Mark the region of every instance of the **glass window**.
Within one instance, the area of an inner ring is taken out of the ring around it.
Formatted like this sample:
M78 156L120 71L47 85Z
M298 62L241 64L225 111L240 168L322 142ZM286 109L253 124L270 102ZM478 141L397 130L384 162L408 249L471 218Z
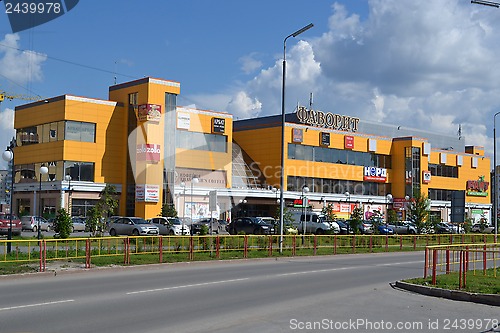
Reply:
M65 139L67 140L87 142L95 142L95 131L96 125L93 123L80 122L72 121L66 121L65 132Z
M79 181L89 181L94 182L94 163L84 162L80 162L66 161L64 164L65 171L64 174L66 175L70 175L72 180Z

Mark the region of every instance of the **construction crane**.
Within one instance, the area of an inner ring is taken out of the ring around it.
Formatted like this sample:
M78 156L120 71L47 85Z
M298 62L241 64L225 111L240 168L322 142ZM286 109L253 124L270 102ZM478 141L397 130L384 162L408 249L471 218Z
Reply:
M11 101L14 99L19 99L31 101L36 101L43 100L44 98L40 96L33 96L17 94L10 94L4 91L1 91L0 94L0 103L7 99Z

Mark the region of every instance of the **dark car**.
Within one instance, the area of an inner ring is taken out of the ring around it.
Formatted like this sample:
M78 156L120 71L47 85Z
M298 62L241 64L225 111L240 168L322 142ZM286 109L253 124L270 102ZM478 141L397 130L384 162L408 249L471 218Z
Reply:
M10 214L0 213L0 234L8 234L9 228L11 228L13 236L14 235L21 235L22 228L22 224L19 218L15 215L10 216ZM11 224L11 220L12 222L12 227Z
M441 234L453 233L453 231L451 227L447 224L442 222L436 225L435 230L436 233Z
M392 235L394 234L394 230L389 226L384 224L380 224L382 225L377 226L377 231L378 229L379 234L386 235Z
M221 226L218 219L212 218L205 218L197 221L191 224L191 233L193 234L197 234L201 232L201 229L204 224L207 228L209 234L214 234L212 233L218 234L221 229Z
M242 217L234 219L228 226L227 229L230 234L235 235L240 233L251 234L258 234L256 235L265 234L274 234L275 230L273 225L266 222L259 218L255 217Z
M343 234L344 235L348 234L352 234L353 232L345 222L340 220L336 220L338 221L334 221L339 225L339 234Z

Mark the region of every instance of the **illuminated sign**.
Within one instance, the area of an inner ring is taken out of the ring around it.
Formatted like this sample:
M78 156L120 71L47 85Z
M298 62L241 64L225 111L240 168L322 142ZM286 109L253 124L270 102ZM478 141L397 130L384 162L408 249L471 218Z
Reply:
M321 134L320 132L320 144L323 146L329 146L330 144L330 133L326 133L322 132Z
M364 180L366 181L379 182L385 182L387 178L387 171L385 168L369 167L364 167Z
M143 104L138 106L138 120L141 121L147 121L160 122L161 118L161 105L153 104Z
M484 176L479 176L479 180L468 180L466 184L466 191L467 195L472 196L486 196L488 195L487 191L489 186L489 182L484 181L485 176L483 175Z
M347 149L353 149L354 147L354 137L352 136L345 136L344 139L344 148Z
M307 110L306 107L298 107L296 113L297 117L301 123L318 127L322 127L329 128L337 130L357 132L360 118L350 117L350 116L334 114L329 112L325 112L313 110Z
M298 129L294 128L292 134L292 139L294 143L302 143L303 139L303 133L302 129Z
M422 183L427 184L431 182L431 172L429 171L422 171Z
M222 135L225 131L225 119L221 118L212 118L212 133L222 133Z
M159 162L160 160L161 152L160 145L158 144L140 144L142 145L137 145L136 152L136 160L138 161L155 162Z

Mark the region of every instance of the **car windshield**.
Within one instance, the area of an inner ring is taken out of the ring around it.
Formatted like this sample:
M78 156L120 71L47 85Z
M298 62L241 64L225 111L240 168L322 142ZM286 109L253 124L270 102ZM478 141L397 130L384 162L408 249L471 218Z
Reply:
M131 218L131 220L132 220L134 224L148 224L150 223L146 220L141 218Z

